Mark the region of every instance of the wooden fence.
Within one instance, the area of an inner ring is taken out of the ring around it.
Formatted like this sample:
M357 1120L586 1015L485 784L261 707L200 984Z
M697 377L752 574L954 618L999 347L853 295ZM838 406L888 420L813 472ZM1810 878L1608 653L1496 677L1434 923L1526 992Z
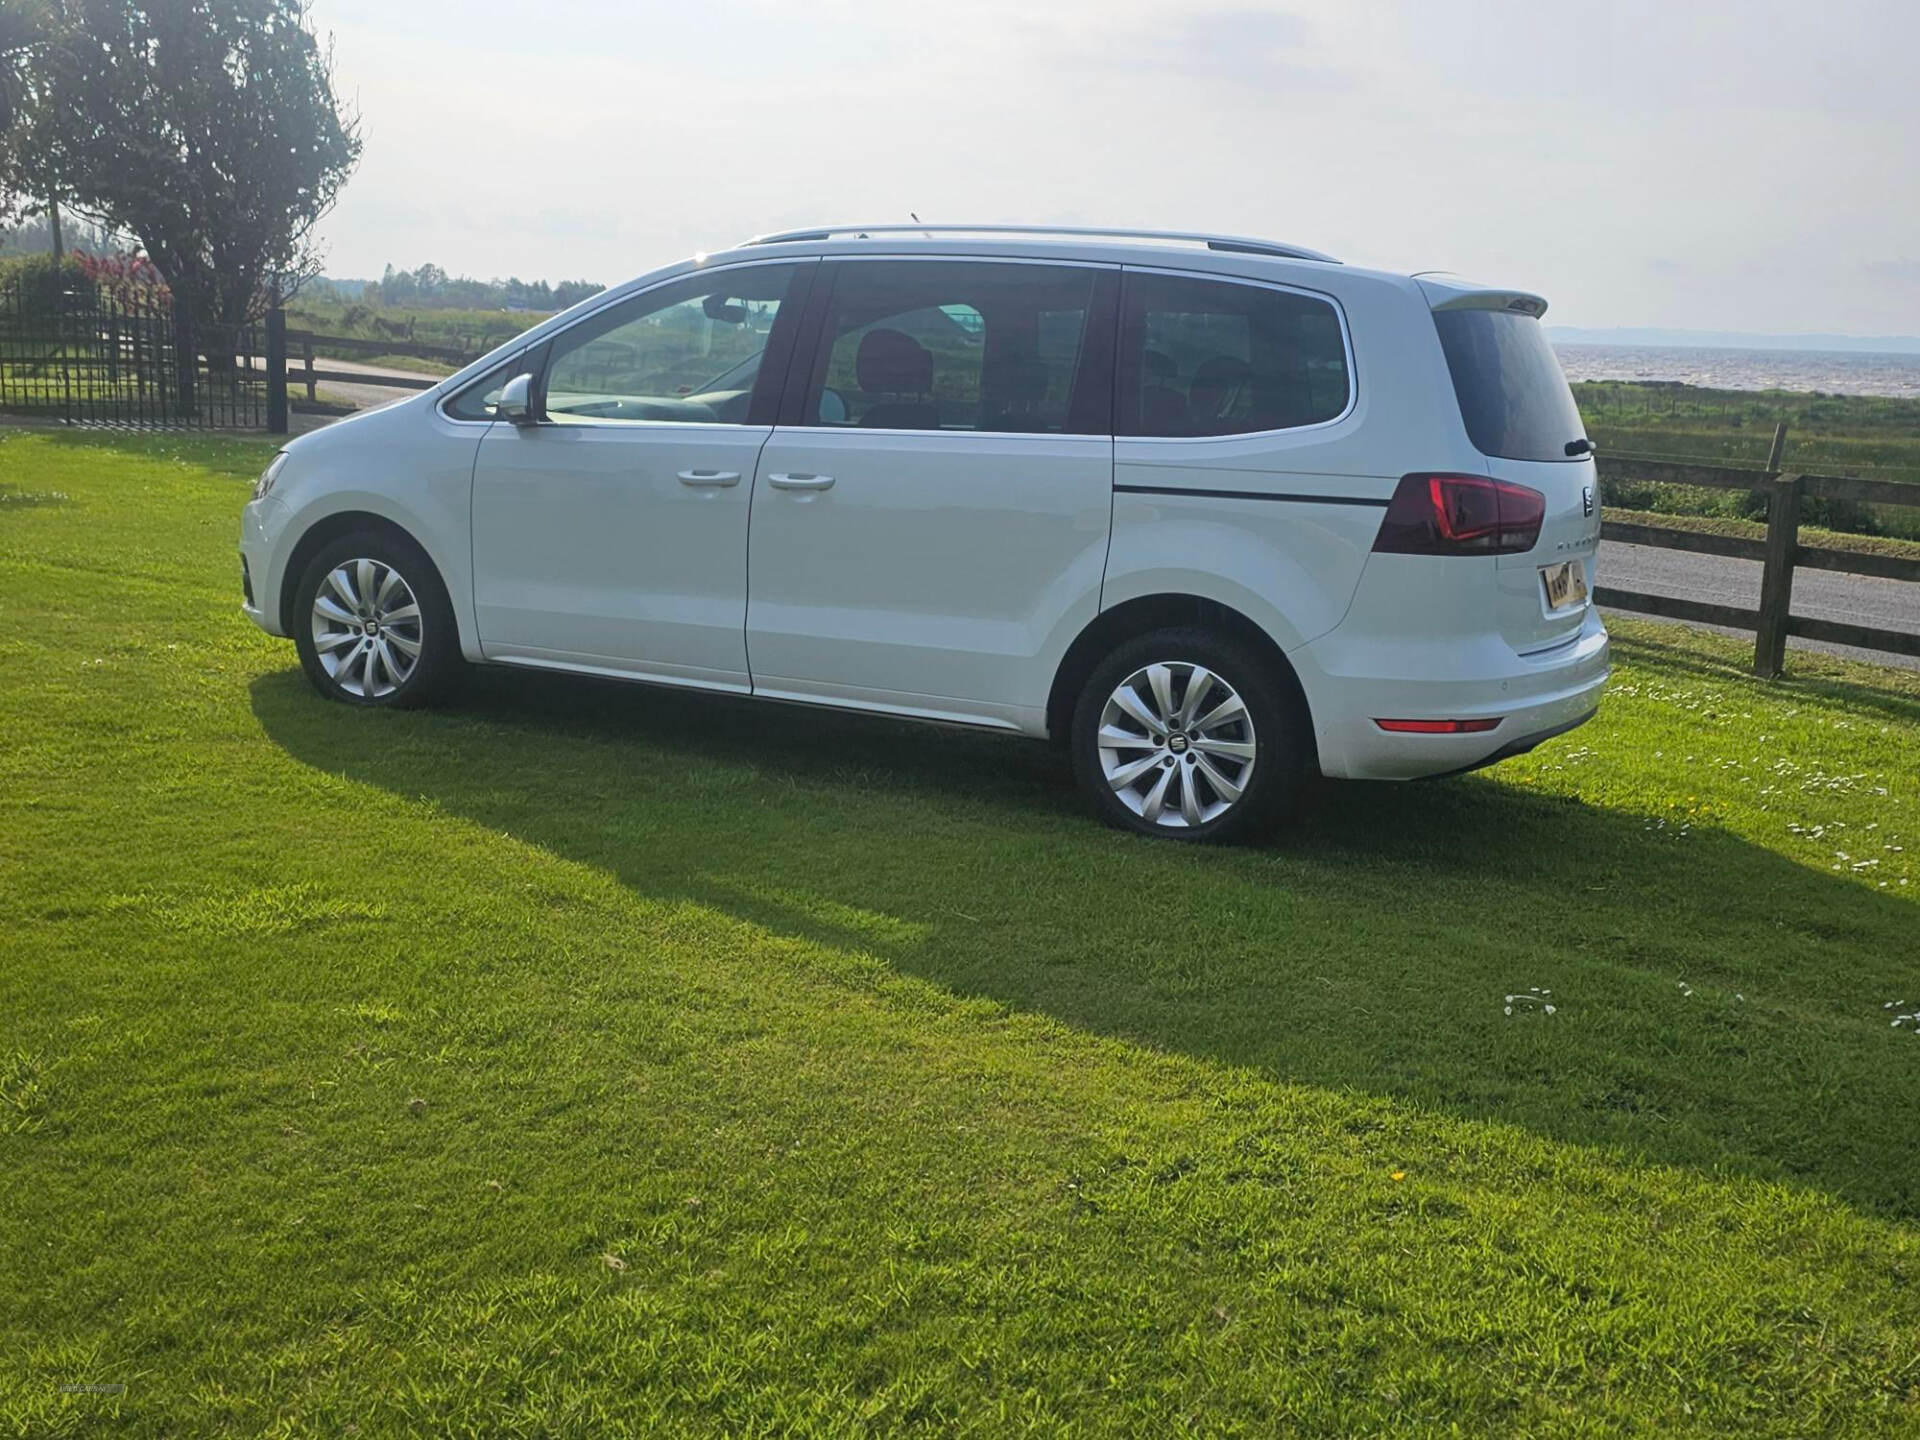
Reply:
M1603 606L1680 620L1752 631L1756 634L1754 673L1770 678L1781 673L1787 637L1793 636L1920 658L1920 634L1791 614L1793 578L1797 568L1814 568L1920 583L1920 559L1862 553L1833 547L1799 544L1798 534L1803 496L1920 508L1920 484L1839 476L1781 473L1778 467L1785 440L1785 425L1777 428L1768 465L1759 469L1700 464L1634 455L1600 455L1596 464L1602 481L1646 481L1757 493L1768 497L1768 529L1764 539L1695 532L1648 523L1608 520L1602 526L1602 539L1759 561L1764 568L1758 609L1597 586L1593 600Z
M409 357L437 362L458 370L479 356L457 348L395 340L323 335L308 331L288 331L287 338L290 358L298 356L299 383L304 384L308 403L317 402L320 382L348 383L406 390L430 389L442 377L426 374L408 376L329 370L318 352L324 348L332 358L360 358Z

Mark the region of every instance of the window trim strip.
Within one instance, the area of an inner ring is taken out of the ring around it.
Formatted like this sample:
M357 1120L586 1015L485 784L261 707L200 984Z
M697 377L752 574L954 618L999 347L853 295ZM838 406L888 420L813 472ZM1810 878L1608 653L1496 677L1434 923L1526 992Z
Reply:
M1116 482L1112 488L1117 493L1229 499L1371 507L1384 509L1391 503L1390 498L1378 498L1343 495L1326 495L1302 493L1250 491L1193 487L1136 485Z

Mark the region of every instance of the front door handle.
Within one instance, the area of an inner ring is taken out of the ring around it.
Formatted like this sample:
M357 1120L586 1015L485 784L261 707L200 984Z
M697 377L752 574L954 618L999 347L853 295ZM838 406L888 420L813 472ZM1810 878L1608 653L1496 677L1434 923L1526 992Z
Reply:
M832 475L781 472L769 474L768 481L775 489L821 491L832 487L835 482Z
M690 470L679 471L677 477L683 484L696 487L721 487L737 485L741 478L741 473L711 470Z

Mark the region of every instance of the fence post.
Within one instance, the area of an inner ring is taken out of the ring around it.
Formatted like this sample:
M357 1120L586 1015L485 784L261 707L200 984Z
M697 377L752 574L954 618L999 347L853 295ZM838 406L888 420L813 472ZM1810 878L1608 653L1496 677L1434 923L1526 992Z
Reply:
M1781 468L1788 426L1786 421L1777 422L1765 468L1770 472L1777 475Z
M1778 475L1788 426L1783 422L1777 424L1766 468L1770 473L1769 517L1756 638L1754 673L1763 678L1777 678L1783 671L1801 505L1802 481L1799 475Z
M306 396L309 403L317 403L317 388L315 370L314 339L309 331L303 339L303 362Z
M176 410L179 419L190 424L197 418L198 406L197 384L198 356L192 316L184 303L176 299L173 306L172 320L176 371Z
M289 409L287 389L287 364L286 321L284 311L276 304L266 313L266 372L267 430L269 434L284 435L289 431Z

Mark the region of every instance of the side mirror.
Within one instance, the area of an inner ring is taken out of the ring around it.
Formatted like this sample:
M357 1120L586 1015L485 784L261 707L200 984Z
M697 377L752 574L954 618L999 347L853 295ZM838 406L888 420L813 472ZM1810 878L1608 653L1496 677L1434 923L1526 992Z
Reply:
M521 374L508 381L502 389L494 407L496 416L517 426L527 426L533 424L536 418L532 413L531 394L533 379L532 374Z

